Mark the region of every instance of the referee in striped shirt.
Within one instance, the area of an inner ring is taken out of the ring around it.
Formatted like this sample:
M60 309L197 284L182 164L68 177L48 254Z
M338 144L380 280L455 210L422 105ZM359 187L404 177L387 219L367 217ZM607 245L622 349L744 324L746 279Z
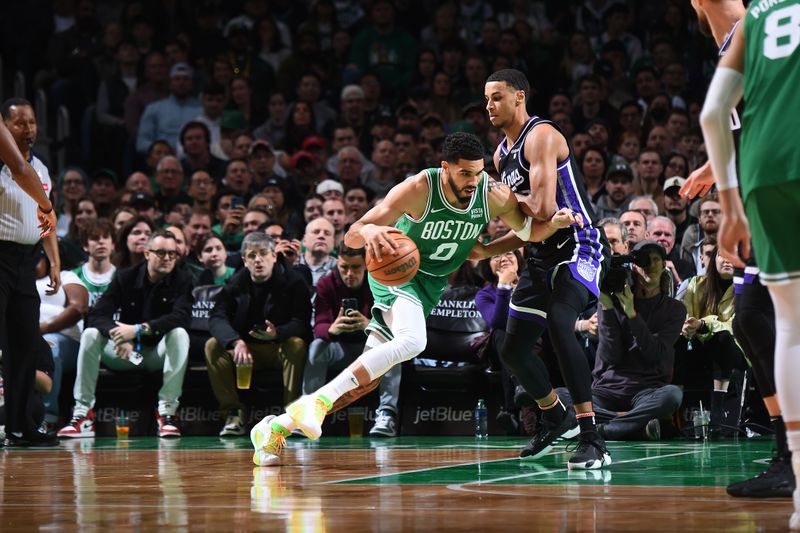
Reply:
M36 136L36 123L30 103L19 98L5 102L0 108L4 121L0 126L0 242L0 345L4 353L2 362L5 393L7 445L44 446L57 444L54 438L38 432L34 426L30 411L30 402L34 388L36 352L43 347L39 324L39 311L40 301L35 284L35 268L38 256L38 245L40 238L50 242L45 248L50 256L53 247L56 219L52 204L48 197L52 187L46 168L32 155L30 161L38 167L39 173L23 155L28 155ZM51 290L57 289L58 280L51 277ZM24 150L20 150L18 141L22 141Z

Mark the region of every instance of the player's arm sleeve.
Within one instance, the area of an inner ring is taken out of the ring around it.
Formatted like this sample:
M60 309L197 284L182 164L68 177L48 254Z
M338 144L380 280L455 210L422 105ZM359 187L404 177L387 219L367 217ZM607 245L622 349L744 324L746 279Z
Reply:
M717 67L708 90L700 119L709 158L718 188L724 190L737 187L738 183L733 135L730 129L730 113L743 96L743 77L742 73L734 69L726 67Z

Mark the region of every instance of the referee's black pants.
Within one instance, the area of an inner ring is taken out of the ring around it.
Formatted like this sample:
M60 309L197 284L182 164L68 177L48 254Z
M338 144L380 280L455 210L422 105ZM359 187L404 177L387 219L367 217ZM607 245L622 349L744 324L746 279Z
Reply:
M3 351L2 366L6 412L6 434L15 433L26 433L34 429L30 409L35 379L36 351L41 341L39 322L40 299L36 287L36 266L39 255L39 245L25 245L7 241L0 241L0 347Z

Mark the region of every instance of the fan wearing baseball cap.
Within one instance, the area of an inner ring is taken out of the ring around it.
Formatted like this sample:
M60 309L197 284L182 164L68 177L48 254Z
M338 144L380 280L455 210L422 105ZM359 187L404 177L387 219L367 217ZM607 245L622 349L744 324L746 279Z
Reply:
M596 202L596 211L599 218L618 218L627 208L633 192L633 173L629 166L625 163L617 163L610 166L606 174L604 186L605 192Z

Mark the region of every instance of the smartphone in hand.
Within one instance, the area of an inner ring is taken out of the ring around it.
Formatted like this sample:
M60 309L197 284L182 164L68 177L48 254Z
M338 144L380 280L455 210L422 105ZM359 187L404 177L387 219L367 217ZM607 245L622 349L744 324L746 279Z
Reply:
M341 302L342 307L344 311L345 316L350 316L351 312L357 312L359 308L358 300L355 298L343 298Z

